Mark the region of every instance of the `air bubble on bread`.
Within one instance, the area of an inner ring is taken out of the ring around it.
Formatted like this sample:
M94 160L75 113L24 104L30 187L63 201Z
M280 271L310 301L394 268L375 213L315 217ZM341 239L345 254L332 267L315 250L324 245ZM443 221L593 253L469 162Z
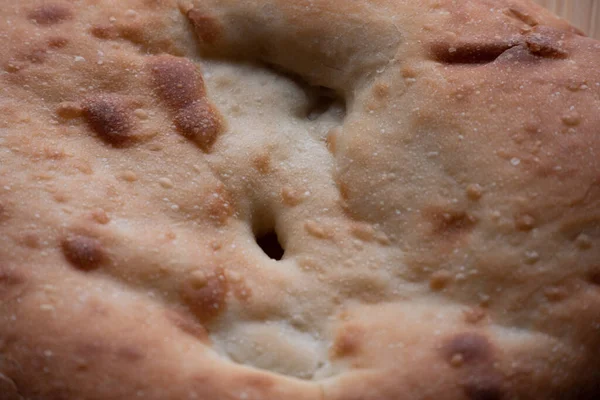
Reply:
M515 226L518 230L523 231L530 231L535 228L536 224L536 220L535 219L532 215L525 213L521 214L520 214L515 217Z
M90 97L83 102L83 114L90 128L103 140L107 143L117 147L125 144L133 138L132 131L133 127L129 110L125 106L122 100L115 96L107 95L99 95L94 97Z
M184 108L205 97L205 92L204 83L197 66L187 59L170 56L158 56L151 59L149 66L151 70L154 89L162 101L166 103L168 107L175 111Z
M471 200L475 201L480 200L483 195L483 188L478 184L472 184L468 185L466 190L468 198Z
M569 126L573 126L571 127L578 126L582 121L582 117L575 109L571 109L561 117L562 122L566 125Z
M439 208L433 208L426 212L430 219L434 233L447 238L452 238L463 235L471 231L477 223L479 219L465 211Z
M442 347L442 352L447 362L451 362L452 358L458 355L462 356L462 358L465 364L488 363L493 360L493 349L488 339L480 334L468 332L459 334L458 334L446 340Z
M304 190L297 189L291 186L284 186L281 190L281 199L283 204L289 207L294 207L300 204L307 198L306 191Z
M175 124L179 132L186 137L190 138L197 143L200 148L206 152L210 151L218 136L222 129L220 118L213 106L202 100L199 100L178 111L175 117Z
M323 223L317 221L311 220L304 223L306 232L312 236L319 239L331 239L334 237L334 233L332 229Z
M473 332L460 333L446 340L441 347L442 354L448 365L456 369L458 374L458 382L469 400L502 400L505 396L505 392L502 375L496 370L495 363L495 350L487 338L481 334Z
M64 238L61 244L63 253L71 265L80 270L85 271L91 271L100 267L106 259L106 255L103 246L99 240L86 235L74 234Z
M228 291L228 284L226 276L222 270L218 269L212 271L200 269L190 273L181 286L180 293L183 300L190 310L202 323L209 322L225 311Z
M193 140L204 152L210 152L214 143L223 129L223 123L221 117L212 104L207 101L203 79L196 65L186 59L170 56L156 56L149 62L154 90L160 99L165 103L172 113L177 130L183 135Z
M73 102L62 102L57 106L56 112L58 116L64 119L74 119L82 116L84 111L80 104Z

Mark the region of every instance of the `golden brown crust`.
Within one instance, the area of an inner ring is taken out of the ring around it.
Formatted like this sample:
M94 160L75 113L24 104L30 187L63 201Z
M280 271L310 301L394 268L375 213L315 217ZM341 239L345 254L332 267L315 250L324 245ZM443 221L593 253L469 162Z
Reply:
M593 399L600 397L600 174L600 45L533 3L524 0L430 1L230 0L4 1L0 21L0 113L0 395L0 400L236 399L347 400L438 399L442 400Z

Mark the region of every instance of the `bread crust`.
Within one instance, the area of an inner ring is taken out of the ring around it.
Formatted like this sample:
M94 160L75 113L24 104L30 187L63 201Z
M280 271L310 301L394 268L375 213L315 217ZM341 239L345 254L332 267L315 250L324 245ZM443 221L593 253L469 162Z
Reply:
M437 399L442 400L597 399L600 389L600 45L534 3L522 0L372 0L203 0L1 1L0 16L0 292L0 400L236 399L345 400Z

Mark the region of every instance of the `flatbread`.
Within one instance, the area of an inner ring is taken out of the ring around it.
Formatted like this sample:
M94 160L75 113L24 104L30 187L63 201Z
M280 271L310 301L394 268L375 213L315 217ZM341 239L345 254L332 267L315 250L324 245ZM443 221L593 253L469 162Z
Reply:
M140 0L2 1L0 26L0 400L168 400L401 400L600 399L600 45L532 2L512 0L293 0Z

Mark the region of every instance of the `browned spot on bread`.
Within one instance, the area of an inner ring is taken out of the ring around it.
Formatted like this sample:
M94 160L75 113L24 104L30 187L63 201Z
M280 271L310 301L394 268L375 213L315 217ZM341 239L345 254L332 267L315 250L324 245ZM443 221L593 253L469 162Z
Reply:
M525 40L528 50L534 54L546 58L564 59L568 57L568 52L564 49L562 44L565 33L564 31L558 31L552 28L544 26L537 26L534 31L527 35L526 34Z
M440 235L447 237L451 237L465 233L471 230L478 220L473 216L464 211L433 209L425 213L429 218L432 224L434 233Z
M253 158L252 163L254 167L260 174L265 175L271 172L272 171L271 162L270 158L268 153L265 152Z
M179 329L185 333L198 339L204 342L208 342L208 333L206 329L197 321L182 312L175 310L168 310L166 315L169 320Z
M55 36L48 39L47 43L49 47L55 49L59 49L63 48L68 45L69 41L67 38L59 36Z
M373 88L373 95L376 99L380 100L384 100L389 96L390 92L390 87L387 83L379 83L375 84Z
M23 245L32 249L36 249L40 247L41 241L41 239L39 235L35 232L24 232L20 240Z
M334 128L328 132L326 139L326 144L328 149L331 153L335 153L337 148L337 140L339 136L341 133L341 129L339 128Z
M338 181L338 187L341 199L345 201L349 200L351 192L351 190L348 184L344 182Z
M465 332L457 335L445 341L441 348L443 356L447 362L452 363L453 358L460 356L465 364L490 363L493 358L493 348L487 338L477 333Z
M483 188L478 184L471 184L467 186L466 192L469 199L475 201L480 200L483 195Z
M453 277L451 273L447 271L441 270L435 272L430 276L429 285L432 290L437 291L443 290L445 288L452 282Z
M532 230L535 226L536 221L534 217L529 214L520 214L515 217L515 226L518 230L523 231L528 231Z
M90 33L94 36L100 39L105 39L105 40L118 38L119 33L114 25L95 25L90 28Z
M26 284L28 280L28 276L23 272L19 270L0 264L0 300L7 300L18 292Z
M203 79L196 66L190 61L186 59L170 56L157 56L152 59L149 64L151 70L154 89L160 98L173 110L178 111L205 97L205 92Z
M487 315L487 313L483 308L479 307L473 307L469 309L464 311L463 313L465 321L466 322L470 324L476 324L485 319Z
M338 358L356 355L360 350L361 345L365 339L365 329L357 325L348 324L341 329L336 338L331 349L331 358Z
M223 312L226 307L226 298L228 291L228 284L225 275L222 270L218 269L214 272L198 270L193 272L184 282L180 291L181 297L192 312L202 323L209 322Z
M58 105L56 112L58 116L64 119L72 119L77 118L83 115L83 109L78 103L70 102L63 102Z
M208 152L223 129L222 118L213 106L207 102L203 78L198 69L193 63L186 59L170 56L157 56L152 59L149 64L151 71L153 87L158 96L174 113L174 121L177 129L181 134L194 140L204 152Z
M120 26L118 34L121 38L128 40L136 44L141 44L145 42L144 30L142 25L137 24L128 25Z
M60 23L73 17L71 10L68 6L61 4L54 4L50 3L48 4L44 4L36 8L29 12L28 17L31 20L41 25L52 25Z
M222 125L220 117L217 111L209 104L204 101L200 100L180 110L175 117L175 124L179 132L185 136L194 140L203 151L208 152L212 147L222 129Z
M2 294L7 291L14 287L22 285L26 283L27 279L25 275L17 270L4 265L0 264L0 298L2 298Z
M203 13L196 9L192 9L187 14L194 27L196 33L203 42L208 44L212 44L218 40L222 33L222 28L216 19Z
M110 222L110 218L104 209L100 208L96 209L91 212L91 218L96 222L102 225L106 225Z
M99 268L106 258L106 255L103 247L99 240L88 236L76 234L77 235L72 235L64 239L61 244L63 253L68 261L76 268L85 271L89 271Z
M442 355L449 365L457 369L459 374L459 383L463 390L468 400L500 400L504 398L505 394L502 376L494 367L494 350L492 345L485 336L472 332L468 332L458 334L447 339L441 347Z
M241 387L247 387L251 390L260 393L267 393L272 388L276 385L276 381L271 376L265 375L252 374L240 378L238 382L240 382ZM268 398L271 396L260 396L264 398Z
M234 207L233 200L229 192L225 189L224 185L219 185L213 193L209 195L206 201L206 208L210 219L219 226L224 225L227 221L229 217L233 216L234 212Z
M208 341L208 333L206 329L197 321L182 312L175 310L168 310L166 315L169 320L179 329L185 333L198 339L204 342Z
M131 139L132 124L130 114L122 102L114 96L102 95L95 97L86 99L83 104L83 114L90 128L103 140L107 143L114 146L121 146Z

